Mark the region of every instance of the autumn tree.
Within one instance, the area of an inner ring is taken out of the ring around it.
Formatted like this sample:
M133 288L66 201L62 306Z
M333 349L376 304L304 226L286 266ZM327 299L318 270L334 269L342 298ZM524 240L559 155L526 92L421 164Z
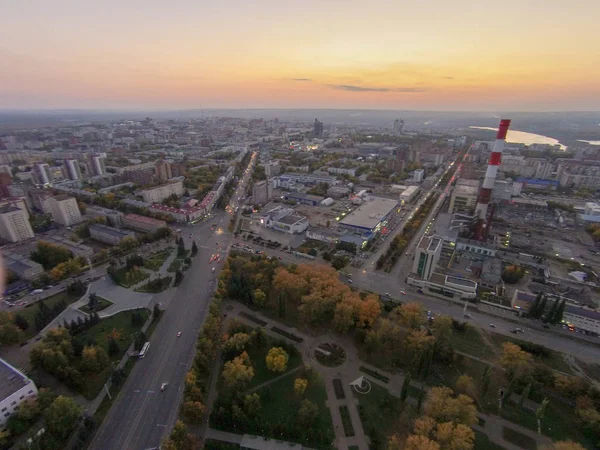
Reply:
M425 321L425 317L421 303L413 303L415 302L403 304L400 308L401 318L402 323L406 326L414 329L418 329L422 325L424 325Z
M411 356L411 364L412 368L418 370L425 358L432 349L435 341L435 337L431 335L430 336L426 330L411 330L406 337L405 345Z
M95 346L85 346L82 353L81 369L86 372L99 372L106 367L109 363L109 358L106 352L103 347Z
M264 307L266 302L266 294L260 289L255 289L253 292L253 303L258 306L260 307Z
M244 350L244 352L232 360L225 363L222 375L226 386L231 387L242 388L250 382L254 375L254 370L250 362L248 354Z
M531 373L533 366L533 359L531 354L522 350L521 347L510 342L505 342L502 347L502 354L500 360L501 366L505 369L507 376L511 381L514 378L521 378Z
M289 355L287 353L283 348L279 347L272 347L269 351L266 357L266 364L268 369L274 372L285 372L287 368L287 363L289 359Z
M185 418L191 423L198 424L201 422L205 408L202 402L198 401L185 401L182 406L182 413Z
M299 396L303 395L307 388L308 384L308 380L303 378L296 378L294 381L294 390L295 394Z
M388 440L386 449L389 450L400 450L404 449L404 445L402 443L400 438L397 434L393 434Z
M467 425L472 425L477 422L476 408L473 401L470 397L460 394L455 398L451 389L447 387L432 387L429 392L425 404L425 414L431 417L437 422L444 422L453 421L457 423L461 423Z
M466 375L462 375L457 379L455 388L457 393L465 394L473 398L475 394L474 381L470 376Z
M437 424L435 435L435 439L442 449L463 450L471 450L474 448L475 434L472 428L463 424L450 422Z
M250 337L248 334L239 332L241 333L236 333L226 339L223 345L223 351L226 353L236 352L240 352L246 349L249 345Z
M261 404L260 397L258 393L249 394L245 395L243 404L243 408L246 414L251 417L255 417L259 413L261 408Z
M381 313L381 303L378 298L374 295L368 295L360 304L358 315L359 317L359 326L365 328L369 328L373 326L379 317Z
M440 450L439 444L432 440L424 436L418 435L409 435L404 445L404 450Z

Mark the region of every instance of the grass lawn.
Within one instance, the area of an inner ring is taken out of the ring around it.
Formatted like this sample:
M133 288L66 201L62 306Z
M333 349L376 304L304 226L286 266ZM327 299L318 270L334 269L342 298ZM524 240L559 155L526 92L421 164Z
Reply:
M123 267L115 271L113 276L116 283L124 287L128 288L148 278L149 274L141 270L129 271L133 274L127 279L127 274L128 272L126 266Z
M371 383L371 391L367 394L359 394L353 391L355 396L359 401L358 407L364 431L371 439L371 448L375 450L385 448L389 436L395 432L400 431L401 425L400 416L404 408L402 403L399 398L390 395L386 389L374 383Z
M266 365L266 355L271 348L278 345L275 340L269 339L268 344L262 348L251 348L248 352L254 368L255 374L247 389L251 389L254 387L288 372L302 364L302 357L298 354L290 355L287 366L286 372L273 372L268 369ZM290 378L292 384L295 377Z
M230 443L211 439L204 440L204 450L239 450L240 446L237 444Z
M260 412L260 423L270 423L272 429L288 430L291 424L296 424L300 400L295 394L293 388L293 381L295 377L290 376L281 379L257 391L261 398L262 408ZM299 373L298 376L307 377L309 381L304 397L313 402L319 407L319 413L313 425L303 432L304 443L296 438L287 437L284 431L282 436L268 436L274 438L297 442L309 447L322 449L333 448L325 445L324 442L331 443L334 439L334 434L330 411L325 404L327 397L323 382L317 374L305 374Z
M172 247L151 255L144 260L143 267L150 270L156 271L162 266L173 250Z
M177 271L180 267L183 262L183 260L181 259L175 259L169 266L167 270L168 272L173 273Z
M98 296L98 305L95 309L94 311L91 310L88 305L85 305L77 309L87 314L91 314L93 312L97 312L101 311L107 308L112 305L114 303L102 297Z
M110 390L111 392L112 399L111 401L107 395L105 397L96 411L93 417L99 427L108 413L112 405L118 396L122 387L133 368L134 365L137 360L136 358L130 358L125 365L123 369L125 377L123 381L119 387L112 386Z
M482 337L479 330L476 328L468 325L466 331L462 333L453 330L451 341L451 344L454 350L460 351L479 358L486 359L493 359L495 353L489 347Z
M28 305L17 313L14 313L14 315L18 314L26 319L29 325L26 331L24 332L25 340L29 339L36 334L38 330L35 329L35 323L34 318L39 309L36 302ZM63 300L65 301L67 305L71 304L80 299L80 296L72 296L68 294L66 290L65 290L44 300L44 304L51 310L55 305Z
M133 326L131 320L134 311L125 311L100 321L97 325L74 337L73 339L85 345L92 340L95 341L96 345L101 346L108 352L108 340L107 335L112 334L114 335L119 346L119 353L110 358L114 361L120 361L133 339L132 335L141 329L141 326ZM90 399L94 398L102 387L112 372L112 367L110 366L103 371L96 374L88 375L81 394ZM136 310L141 314L145 321L150 313L146 309Z
M551 438L556 441L563 440L571 440L579 443L585 447L590 449L594 449L594 441L585 435L578 423L572 408L562 405L559 401L551 399L542 422L542 434ZM527 410L522 410L517 406L512 403L506 403L501 410L501 417L532 430L537 431L537 423L535 415Z
M505 448L489 440L488 436L484 433L479 431L475 431L475 441L474 450L505 450Z
M511 428L507 427L503 427L503 437L509 442L522 448L526 450L537 450L537 443L534 439L515 430Z

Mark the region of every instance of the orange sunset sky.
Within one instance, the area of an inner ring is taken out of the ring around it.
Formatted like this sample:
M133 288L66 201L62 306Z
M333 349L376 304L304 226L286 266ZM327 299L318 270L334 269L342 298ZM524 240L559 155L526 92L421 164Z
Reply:
M60 0L0 0L0 108L343 108L453 110L600 110L600 0L508 0L503 2L486 0L374 1L336 0L273 1L137 0L114 1Z

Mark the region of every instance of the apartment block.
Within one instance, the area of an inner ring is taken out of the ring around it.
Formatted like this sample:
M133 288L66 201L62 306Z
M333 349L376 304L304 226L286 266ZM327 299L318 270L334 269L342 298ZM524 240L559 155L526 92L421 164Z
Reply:
M35 236L29 221L29 214L25 209L21 209L13 205L8 205L0 208L0 237L10 242L18 242L23 240L30 239Z
M58 195L50 199L51 213L54 221L65 226L71 226L82 221L81 213L78 206L77 201L74 197L70 197L66 195Z
M151 203L159 203L170 196L174 194L181 196L183 193L183 184L180 180L176 182L170 183L165 184L152 188L140 191L142 197L144 202Z

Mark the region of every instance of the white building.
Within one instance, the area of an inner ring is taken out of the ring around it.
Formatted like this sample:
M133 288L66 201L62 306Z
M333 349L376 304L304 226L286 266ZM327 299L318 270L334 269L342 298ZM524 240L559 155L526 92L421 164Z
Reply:
M38 390L33 381L28 378L15 368L2 359L0 359L0 378L2 381L0 384L0 429L5 431L7 421L11 414L18 410L20 404L26 400L37 396Z
M261 225L280 231L292 234L298 234L303 232L309 227L309 222L306 217L295 214L294 210L290 208L285 208L278 206L262 215L260 221Z
M64 167L65 177L71 180L77 180L81 179L81 172L78 160L72 159L64 159Z
M423 181L425 172L424 169L418 169L413 172L413 181L419 183Z
M106 174L104 159L105 159L102 155L94 154L89 157L89 165L91 173L90 175L94 176L98 176Z
M52 183L53 179L50 169L50 165L43 163L38 163L33 166L32 171L32 177L36 183L44 185Z
M0 237L11 242L17 242L28 239L35 237L29 221L29 215L27 211L14 205L8 205L0 208Z
M70 197L66 195L60 195L51 198L50 201L52 218L56 222L65 226L70 226L82 222L82 216L78 206L77 201L74 197Z
M400 199L402 206L406 203L411 203L415 198L420 188L417 186L408 186L400 195Z
M429 280L429 279L435 270L441 256L442 244L443 242L441 238L433 236L423 236L418 245L417 246L413 263L412 272L420 276L424 280Z
M142 197L144 202L151 203L159 203L170 196L174 194L180 197L183 193L183 183L180 181L176 181L176 182L164 184L156 187L140 191Z

